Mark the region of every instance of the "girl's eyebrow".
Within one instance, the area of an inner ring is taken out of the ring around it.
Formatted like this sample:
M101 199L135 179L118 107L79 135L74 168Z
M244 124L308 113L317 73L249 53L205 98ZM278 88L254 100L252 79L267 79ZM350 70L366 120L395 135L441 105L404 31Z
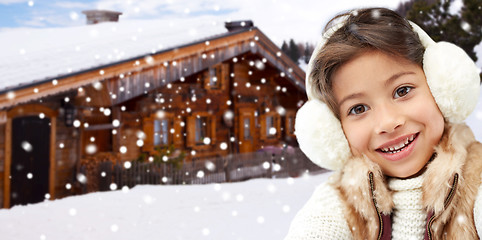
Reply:
M352 99L356 99L357 98L362 97L366 94L360 92L358 93L354 93L346 96L339 102L338 106L340 106L341 107L345 101Z
M386 87L388 86L394 81L404 75L415 74L415 72L409 71L407 72L400 72L393 75L385 81L385 85Z

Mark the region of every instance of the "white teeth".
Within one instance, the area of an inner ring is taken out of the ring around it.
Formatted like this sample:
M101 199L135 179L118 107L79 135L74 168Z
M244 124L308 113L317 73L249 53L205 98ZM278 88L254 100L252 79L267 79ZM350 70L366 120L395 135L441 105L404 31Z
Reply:
M380 149L384 152L387 152L393 154L393 153L397 153L401 151L401 149L408 145L414 139L414 135L411 136L404 140L406 141L400 143L399 145L391 147L387 147Z

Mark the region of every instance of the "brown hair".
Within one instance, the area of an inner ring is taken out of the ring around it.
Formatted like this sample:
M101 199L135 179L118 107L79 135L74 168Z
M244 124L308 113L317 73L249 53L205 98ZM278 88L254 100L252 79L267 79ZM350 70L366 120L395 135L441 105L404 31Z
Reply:
M332 88L333 84L331 78L338 68L351 59L364 52L372 50L378 50L393 56L401 57L421 66L422 64L424 49L417 34L413 31L411 26L408 21L393 11L385 8L367 8L348 12L334 17L326 26L324 32L328 31L336 22L343 18L346 18L343 25L329 37L323 47L314 58L310 76L312 80L311 85L316 97L325 102L333 112L339 119L339 113L337 104L334 98Z

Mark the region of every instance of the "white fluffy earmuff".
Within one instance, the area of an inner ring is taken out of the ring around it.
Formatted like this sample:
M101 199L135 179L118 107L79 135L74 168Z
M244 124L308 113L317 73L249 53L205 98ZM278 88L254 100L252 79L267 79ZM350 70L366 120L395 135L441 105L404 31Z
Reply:
M435 42L418 26L410 21L413 31L417 33L425 49L423 60L423 69L431 92L446 122L459 123L465 120L475 108L478 100L480 83L479 71L472 59L459 46L446 42ZM345 24L344 19L326 31L314 51L308 65L306 76L306 89L308 100L297 112L295 124L295 132L300 148L311 161L321 167L332 170L340 170L348 159L352 156L348 142L343 132L340 122L326 104L317 98L314 90L311 86L313 82L310 75L317 55L331 35Z

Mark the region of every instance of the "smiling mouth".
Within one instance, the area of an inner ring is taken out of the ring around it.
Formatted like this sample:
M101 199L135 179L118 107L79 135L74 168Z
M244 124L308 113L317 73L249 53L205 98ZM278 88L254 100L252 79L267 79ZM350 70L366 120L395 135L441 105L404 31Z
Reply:
M415 134L414 134L408 137L403 141L397 144L388 147L384 147L376 150L386 154L393 154L398 153L404 150L417 138L418 134L419 133Z

